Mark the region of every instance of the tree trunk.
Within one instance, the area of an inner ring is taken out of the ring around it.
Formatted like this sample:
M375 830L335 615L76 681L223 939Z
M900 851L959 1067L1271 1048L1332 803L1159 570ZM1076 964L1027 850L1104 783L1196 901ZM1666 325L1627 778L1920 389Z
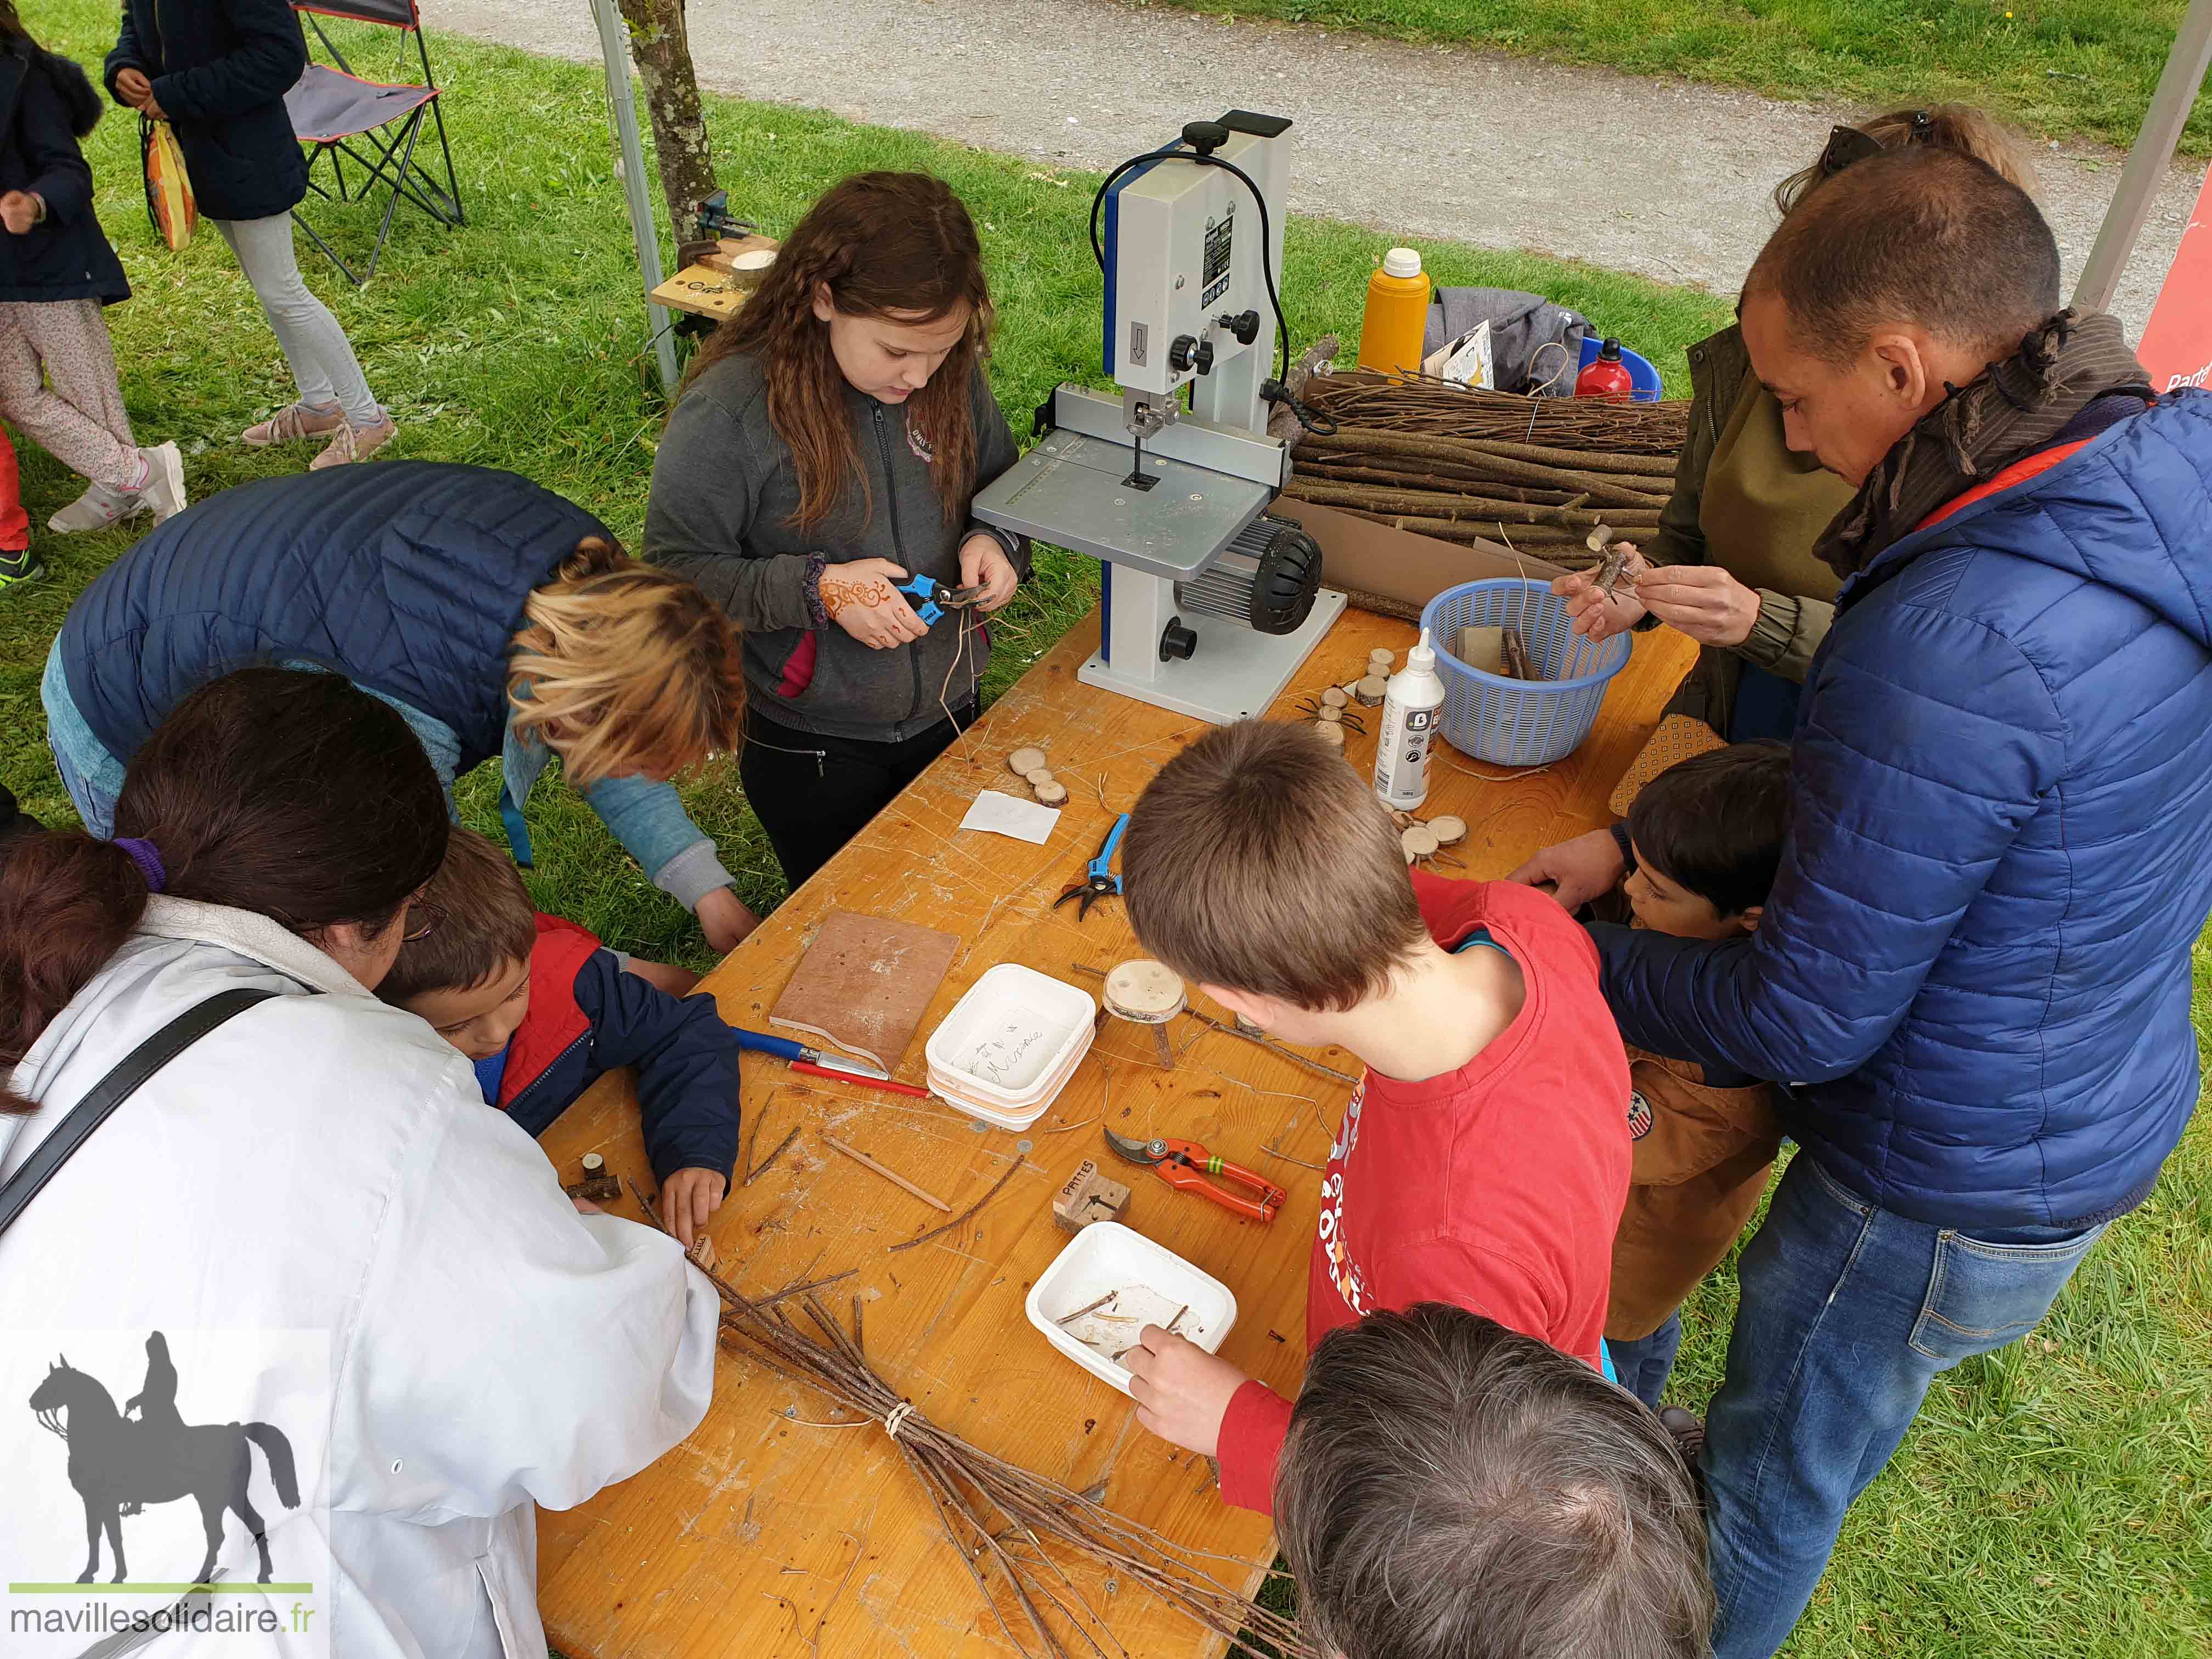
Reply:
M618 0L650 118L663 191L679 251L700 236L695 207L716 188L710 144L688 41L682 0Z

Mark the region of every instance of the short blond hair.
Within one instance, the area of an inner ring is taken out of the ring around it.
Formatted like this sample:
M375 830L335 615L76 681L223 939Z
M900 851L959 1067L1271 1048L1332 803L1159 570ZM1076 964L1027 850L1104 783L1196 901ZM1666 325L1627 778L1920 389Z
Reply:
M745 701L738 632L726 614L694 584L684 578L639 563L605 540L591 537L525 602L523 626L514 639L507 687L518 733L539 735L561 757L567 778L579 787L630 774L672 775L738 744Z
M1272 998L1310 1010L1341 1012L1382 994L1426 934L1395 824L1377 798L1342 758L1301 725L1246 721L1210 731L1164 767L1139 797L1121 849L1127 910L1144 948L1188 981Z

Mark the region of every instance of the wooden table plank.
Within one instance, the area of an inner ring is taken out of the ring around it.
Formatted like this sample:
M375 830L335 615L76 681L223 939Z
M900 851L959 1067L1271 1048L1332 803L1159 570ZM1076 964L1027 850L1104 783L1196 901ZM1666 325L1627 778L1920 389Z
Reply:
M742 1084L749 1164L801 1128L775 1168L730 1196L709 1229L727 1277L756 1293L854 1267L830 1295L841 1315L862 1297L871 1363L925 1413L980 1446L1079 1490L1103 1479L1108 1505L1194 1548L1232 1557L1218 1576L1249 1589L1273 1556L1269 1523L1221 1504L1205 1464L1139 1430L1131 1401L1058 1356L1025 1320L1023 1297L1066 1241L1050 1219L1051 1194L1083 1158L1102 1158L1101 1120L1126 1134L1179 1133L1274 1176L1291 1197L1273 1226L1248 1222L1131 1167L1128 1223L1231 1285L1240 1308L1224 1355L1288 1394L1304 1366L1304 1302L1318 1172L1349 1089L1247 1043L1178 1019L1176 1069L1158 1069L1150 1033L1110 1022L1051 1112L1024 1135L983 1129L950 1108L793 1075L780 1063L748 1056ZM554 1645L569 1656L898 1655L908 1659L1012 1651L896 1452L877 1425L836 1426L823 1397L725 1352L708 1419L683 1446L574 1511L540 1515L541 1607ZM966 939L896 1074L924 1082L923 1039L986 968L1011 960L1097 991L1070 963L1106 967L1138 952L1121 905L1049 908L1158 768L1204 726L1079 684L1074 672L1098 640L1096 612L1029 671L985 718L703 981L727 1020L758 1029L827 912L843 907L958 933ZM1680 634L1642 635L1584 747L1550 769L1511 778L1440 748L1425 815L1456 812L1471 825L1457 876L1500 878L1538 847L1606 822L1605 798L1641 746L1695 650ZM956 829L980 788L1018 788L1004 760L1019 744L1044 746L1071 799L1045 848ZM606 1078L543 1138L565 1178L588 1150L633 1179L648 1176L627 1076ZM1133 1655L1203 1652L1218 1645L1141 1592L1071 1564L1068 1575ZM1354 610L1336 624L1274 712L1359 672L1370 648L1411 644L1409 625ZM898 1255L885 1248L938 1225L940 1215L822 1145L831 1132L963 1210L1019 1158L1014 1179L958 1231ZM1367 735L1348 734L1347 758L1367 775L1381 711L1369 710ZM1357 1060L1328 1049L1324 1062L1356 1074Z

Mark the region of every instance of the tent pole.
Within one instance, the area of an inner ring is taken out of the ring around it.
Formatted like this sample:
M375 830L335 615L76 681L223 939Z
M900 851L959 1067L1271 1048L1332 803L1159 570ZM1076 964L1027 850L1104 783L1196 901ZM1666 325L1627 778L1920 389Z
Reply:
M661 283L663 273L632 89L627 37L614 0L591 0L600 39L609 104L619 143L623 180L639 269L648 295ZM664 393L672 398L680 378L667 310L648 301L647 309ZM2199 1L2212 9L2212 0Z
M2082 271L2071 303L2079 311L2107 310L2145 223L2212 60L2212 0L2191 0L2123 172L2112 204Z

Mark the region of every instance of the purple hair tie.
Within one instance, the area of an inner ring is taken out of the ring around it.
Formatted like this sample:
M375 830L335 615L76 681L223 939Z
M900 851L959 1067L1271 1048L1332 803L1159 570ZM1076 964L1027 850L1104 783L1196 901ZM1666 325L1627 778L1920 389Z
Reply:
M126 852L138 868L149 890L157 894L163 891L166 884L166 869L158 851L150 841L137 837L117 838L112 844Z

